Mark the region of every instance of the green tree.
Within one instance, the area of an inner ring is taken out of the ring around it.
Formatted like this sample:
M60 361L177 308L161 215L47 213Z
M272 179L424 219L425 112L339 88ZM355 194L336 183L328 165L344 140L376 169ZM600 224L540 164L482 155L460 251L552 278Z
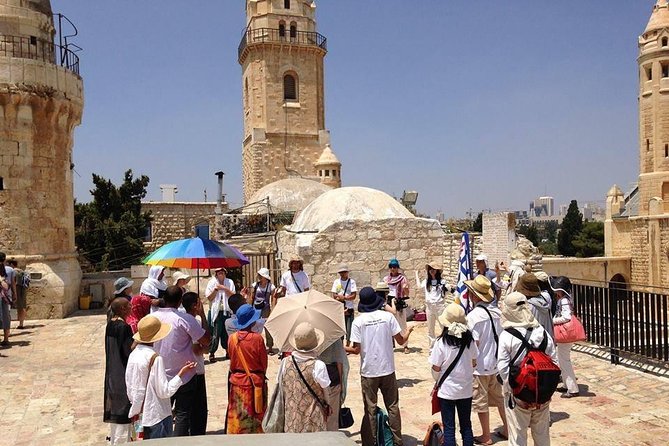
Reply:
M544 223L540 236L541 240L545 239L551 242L555 243L557 233L559 226L558 222L555 220L550 220Z
M557 255L558 251L556 243L552 241L547 241L545 242L541 242L539 246L540 247L538 247L542 254L547 255Z
M472 232L478 232L482 233L483 231L483 224L482 217L483 219L483 214L484 213L480 212L472 224L471 229Z
M539 247L539 237L538 232L536 226L532 225L521 225L518 229L518 233L524 236L535 246Z
M150 213L141 211L141 201L146 195L146 189L150 180L146 175L134 179L132 169L125 172L123 183L118 187L109 180L93 173L94 189L90 191L93 198L89 203L75 203L75 237L79 254L98 271L123 269L138 263L145 254L143 242L151 220Z
M582 231L573 239L573 245L576 250L576 257L594 257L603 256L605 251L604 244L604 223L593 221L584 223Z
M559 253L565 256L573 256L576 254L576 250L573 244L573 241L581 231L583 227L583 217L578 208L577 200L571 200L567 213L564 218L560 227L557 244Z

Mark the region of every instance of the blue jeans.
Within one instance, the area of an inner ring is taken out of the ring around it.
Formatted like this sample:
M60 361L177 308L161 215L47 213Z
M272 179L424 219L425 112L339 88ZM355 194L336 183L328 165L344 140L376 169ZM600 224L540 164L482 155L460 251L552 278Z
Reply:
M144 426L144 439L155 439L162 438L171 437L173 432L173 421L172 416L168 416L160 422L155 425L148 427Z
M461 399L457 400L447 400L439 398L444 435L444 446L456 446L455 431L455 413L457 408L457 410L463 444L463 446L474 446L471 418L472 398Z

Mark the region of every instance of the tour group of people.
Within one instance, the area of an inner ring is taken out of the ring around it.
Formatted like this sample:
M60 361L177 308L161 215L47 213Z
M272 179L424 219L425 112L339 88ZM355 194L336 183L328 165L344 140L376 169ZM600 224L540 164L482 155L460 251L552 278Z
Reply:
M30 275L18 267L18 261L14 259L7 259L6 254L0 251L0 327L2 330L2 341L0 341L0 348L10 348L11 346L9 339L11 327L11 309L17 310L18 325L16 328L20 330L26 328L25 323L27 312L27 301L26 296L30 281Z
M187 288L190 277L179 270L171 275L172 285L167 284L164 267L152 266L136 295L133 281L122 277L115 282L114 297L110 300L105 340L106 362L104 397L104 421L110 424L109 443L118 445L136 437L155 438L206 434L208 412L204 361L228 360L226 434L335 431L340 428L340 411L345 400L349 369L347 355L360 355L360 378L364 410L360 428L363 446L377 445L377 407L379 390L382 396L394 445L402 445L401 417L394 354L396 346L407 354L413 326L408 326L410 284L397 259L388 261L388 273L377 285L358 288L346 265L340 265L330 291L332 298L342 303L346 332L345 337L326 346L324 332L307 322L298 323L289 340L291 351L278 351L263 324L278 301L309 290L312 286L301 259L294 258L275 286L268 268L259 268L256 281L238 291L225 268L216 268L203 293L209 307L206 315L201 297ZM509 383L509 370L524 360L524 343L509 334L506 329L515 327L533 347L545 346L545 351L561 369L565 399L580 395L570 360L570 344L554 344L553 325L569 322L572 312L570 280L526 271L522 262L514 261L508 268L501 264L489 269L485 255L477 256L475 278L465 282L468 292L461 295L442 276L442 268L436 264L426 264L424 279L416 272L414 285L424 293L430 350L429 363L435 380L443 382L438 390L445 446L456 445L456 411L463 445L493 444L495 438L508 438L511 445L527 445L527 429L531 429L535 446L549 445L549 404L528 405L514 399ZM267 381L268 357L276 353L281 357L276 388L270 397ZM491 430L489 408L498 409L503 424L498 431ZM474 437L471 419L472 410L478 416L482 434ZM225 355L216 357L220 346Z

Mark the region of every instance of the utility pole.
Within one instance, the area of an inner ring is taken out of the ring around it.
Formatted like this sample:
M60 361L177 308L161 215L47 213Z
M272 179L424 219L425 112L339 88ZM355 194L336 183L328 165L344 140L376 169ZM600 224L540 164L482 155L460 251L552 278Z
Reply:
M224 237L222 219L223 188L223 182L224 172L218 170L215 174L218 179L218 185L217 204L215 210L215 216L214 233L218 240L222 240Z

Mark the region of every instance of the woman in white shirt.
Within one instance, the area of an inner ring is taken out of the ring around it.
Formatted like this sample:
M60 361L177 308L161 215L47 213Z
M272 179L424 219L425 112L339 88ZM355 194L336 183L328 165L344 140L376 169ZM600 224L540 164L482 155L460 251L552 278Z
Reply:
M453 302L446 302L446 293L452 289L443 278L442 280L442 268L433 264L426 264L427 278L421 281L417 271L415 274L417 287L423 289L425 294L426 312L426 316L428 328L428 336L431 349L436 339L435 326L437 322L437 318L441 315L446 305Z
M455 431L455 414L457 410L463 446L473 446L474 441L471 417L473 390L473 374L478 351L471 332L468 328L464 310L459 304L449 304L440 316L438 320L444 328L442 334L436 341L430 354L429 361L432 366L433 375L438 383L442 381L437 393L441 409L441 415L444 428L444 446L456 446ZM444 379L443 376L446 372L450 372Z
M566 276L550 277L550 284L557 302L557 308L553 320L553 326L567 323L571 320L573 308L571 298L571 293L572 287L570 281ZM561 398L569 398L576 397L580 394L573 367L570 356L571 350L573 343L556 343L558 359L558 364L561 370L562 380L566 388L566 392L562 394Z

